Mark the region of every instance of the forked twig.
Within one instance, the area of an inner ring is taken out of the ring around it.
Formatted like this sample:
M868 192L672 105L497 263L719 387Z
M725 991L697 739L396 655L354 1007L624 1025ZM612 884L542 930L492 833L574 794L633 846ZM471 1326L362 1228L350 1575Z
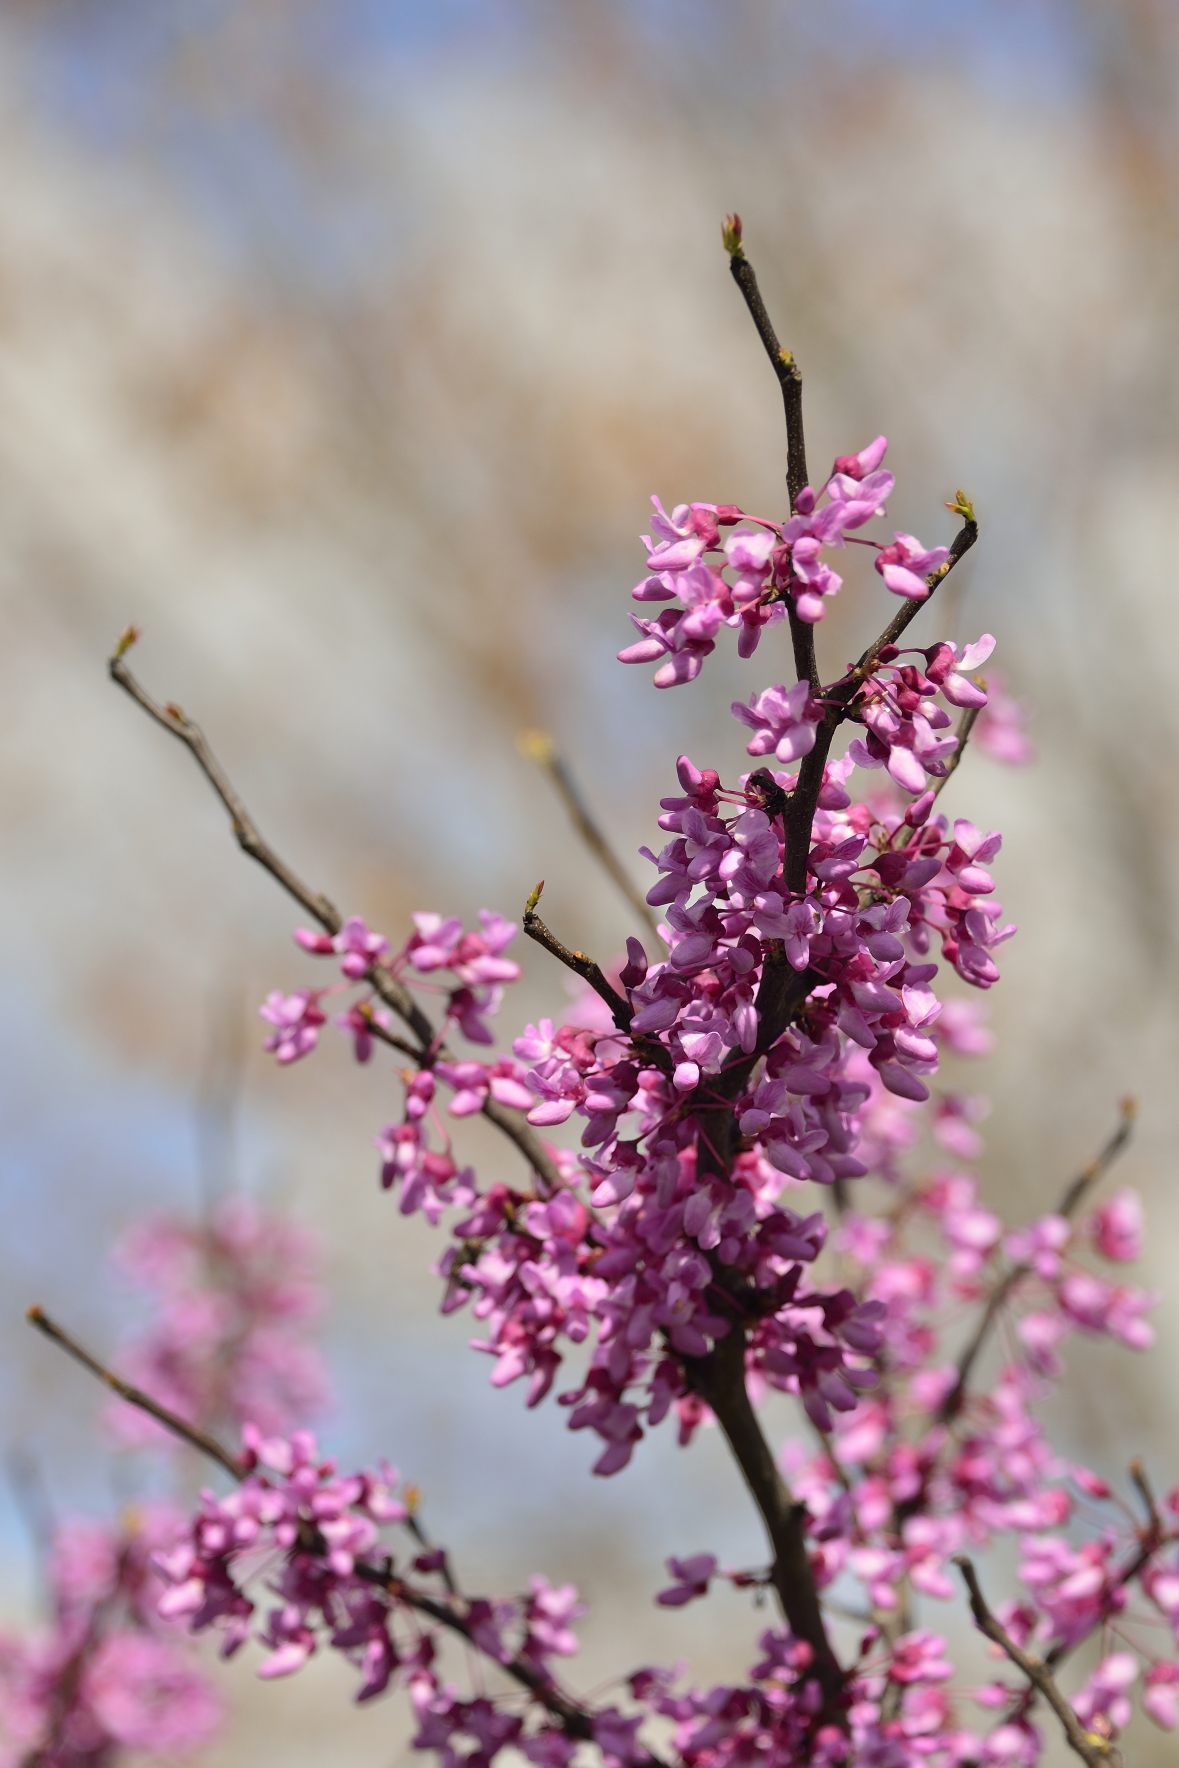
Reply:
M1000 1648L1053 1709L1060 1721L1070 1748L1091 1768L1124 1768L1121 1753L1112 1742L1086 1730L1059 1688L1050 1670L1041 1659L1025 1652L1017 1645L991 1612L982 1593L973 1564L967 1556L956 1556L954 1562L961 1572L968 1592L972 1615L978 1628Z
M128 1403L138 1407L178 1437L221 1465L237 1482L246 1477L246 1468L215 1437L193 1426L137 1388L119 1378L37 1306L27 1309L27 1320ZM357 1577L438 1622L480 1649L465 1611L466 1601L456 1592L448 1569L445 1575L448 1591L446 1599L434 1597L387 1571L358 1562L354 1566ZM504 1673L534 1696L570 1735L585 1741L593 1738L593 1714L566 1694L526 1659L518 1656L508 1661L494 1659ZM411 1517L410 1531L424 1545L425 1536Z
M200 729L176 705L156 703L127 667L124 656L140 635L130 626L120 639L108 664L110 677L158 724L187 748L230 816L232 831L242 850L259 864L333 937L344 925L340 911L329 898L310 889L264 839ZM404 983L383 966L375 963L363 977L380 999L405 1022L419 1046L409 1051L417 1062L429 1065L447 1053L435 1043L435 1028ZM481 1112L514 1143L551 1190L560 1187L559 1169L539 1138L522 1116L488 1097Z

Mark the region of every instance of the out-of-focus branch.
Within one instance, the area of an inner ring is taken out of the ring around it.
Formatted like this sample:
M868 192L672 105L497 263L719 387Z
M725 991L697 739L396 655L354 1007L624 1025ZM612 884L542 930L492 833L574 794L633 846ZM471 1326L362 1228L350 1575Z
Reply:
M100 1362L35 1304L27 1310L26 1317L30 1324L65 1351L125 1401L146 1413L171 1432L211 1459L217 1462L236 1479L243 1477L243 1468L237 1459L212 1435L190 1424L154 1400L140 1389L124 1381Z
M136 680L124 658L139 636L136 628L127 628L108 663L111 678L156 722L187 747L230 816L233 833L243 851L271 874L332 937L343 927L343 917L329 897L311 890L264 839L200 729L175 705L157 703ZM435 1044L435 1028L404 983L379 963L366 971L364 979L409 1028L418 1044L417 1050L398 1041L395 1047L407 1051L418 1063L431 1063L446 1052ZM555 1163L523 1116L488 1098L482 1113L509 1138L552 1189L561 1181Z
M752 264L745 256L742 240L742 224L739 215L727 216L721 233L730 257L730 268L777 378L782 394L787 434L787 486L790 511L808 480L802 405L802 377L793 354L781 346L766 309ZM797 678L808 681L815 692L820 688L813 627L799 618L791 602L788 611Z
M542 768L552 781L579 835L654 937L659 938L656 918L592 815L567 763L557 750L549 733L538 728L521 732L517 741L521 753Z
M126 1401L144 1411L180 1439L221 1465L237 1482L244 1478L247 1470L220 1442L204 1431L198 1430L137 1388L121 1380L36 1306L27 1310L28 1321ZM386 1571L357 1562L354 1569L358 1577L465 1638L474 1648L480 1649L465 1613L466 1600L457 1594L449 1568L442 1573L449 1593L446 1598L434 1597ZM508 1661L493 1659L508 1676L531 1693L543 1707L557 1719L569 1735L586 1741L593 1738L593 1714L566 1694L539 1669L521 1656ZM407 1527L421 1546L430 1545L412 1514Z
M972 1615L978 1628L999 1647L1052 1708L1060 1721L1070 1748L1091 1768L1123 1768L1123 1759L1120 1752L1112 1742L1086 1730L1059 1688L1050 1670L1041 1659L1025 1652L1017 1645L991 1612L983 1595L971 1559L958 1555L954 1561L961 1572L968 1592Z
M942 1403L938 1413L939 1422L948 1423L961 1411L973 1369L1002 1308L1015 1288L1033 1273L1034 1266L1022 1262L1011 1269L1000 1281L990 1295L977 1329L958 1360L955 1384ZM1120 1102L1121 1117L1118 1127L1096 1157L1068 1186L1055 1213L1068 1219L1074 1215L1092 1188L1114 1163L1129 1142L1137 1112L1137 1102L1128 1096Z

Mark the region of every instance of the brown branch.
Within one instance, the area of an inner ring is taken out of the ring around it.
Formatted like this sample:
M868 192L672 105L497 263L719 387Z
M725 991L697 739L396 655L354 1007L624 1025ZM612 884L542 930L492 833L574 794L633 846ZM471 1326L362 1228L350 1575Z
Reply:
M947 1424L961 1411L972 1371L1001 1310L1015 1288L1034 1272L1031 1263L1020 1263L1005 1275L991 1293L976 1331L958 1360L956 1381L938 1411L938 1422ZM1070 1220L1091 1189L1110 1168L1124 1149L1131 1135L1137 1111L1136 1101L1128 1096L1120 1102L1121 1118L1117 1129L1096 1157L1068 1186L1055 1213Z
M343 926L343 917L329 897L311 890L265 841L199 727L174 705L163 705L153 700L125 664L125 654L139 635L130 627L120 640L108 664L110 677L158 724L186 746L230 816L233 834L244 852L264 868L333 938ZM401 1018L418 1042L415 1050L373 1024L374 1034L412 1056L417 1063L430 1066L447 1051L435 1045L435 1028L404 983L381 964L374 964L363 977L379 998ZM488 1099L482 1113L511 1139L552 1190L560 1186L560 1173L538 1137L522 1116Z
M740 216L727 217L723 238L730 255L730 271L739 288L778 381L782 394L787 436L787 488L791 513L808 479L802 405L802 377L793 354L781 346L761 296L754 269L744 254ZM800 620L791 600L787 605L797 678L808 681L816 694L820 689L813 625Z
M659 938L658 925L654 914L593 817L565 760L556 750L551 736L543 730L536 729L522 732L517 742L521 753L544 769L554 784L579 835L654 937Z
M1023 1652L990 1611L983 1595L971 1560L965 1556L956 1556L954 1562L961 1572L968 1592L972 1615L978 1628L999 1647L1052 1708L1060 1721L1070 1748L1091 1768L1124 1768L1121 1753L1113 1743L1085 1730L1072 1707L1060 1691L1050 1670L1039 1657Z
M690 1384L716 1415L763 1522L774 1559L770 1576L784 1616L796 1637L806 1640L814 1650L814 1672L823 1689L828 1716L838 1709L845 1678L827 1635L817 1589L805 1542L806 1507L795 1499L784 1482L749 1399L744 1368L745 1337L741 1325L735 1322L726 1336L717 1340L712 1351L702 1358L684 1360Z
M47 1338L54 1342L125 1401L146 1413L171 1432L211 1459L217 1462L236 1479L241 1479L244 1471L239 1461L213 1436L182 1419L138 1388L124 1381L107 1368L35 1304L26 1311L26 1320Z
M222 1466L238 1482L246 1476L246 1467L213 1437L195 1428L105 1367L36 1305L27 1311L27 1320L125 1400L152 1417L179 1438ZM460 1606L464 1600L456 1595L449 1569L444 1575L451 1598L445 1602L378 1568L356 1563L357 1576L455 1632L480 1649ZM593 1739L593 1714L563 1693L549 1678L521 1656L507 1662L493 1659L506 1674L531 1693L575 1738ZM410 1532L421 1545L428 1545L419 1524L410 1516Z
M573 951L563 945L551 932L537 914L533 905L539 893L540 886L530 899L523 916L523 924L525 933L589 985L609 1007L615 1025L622 1034L629 1034L633 1012L629 1004L610 984L598 964L581 951Z

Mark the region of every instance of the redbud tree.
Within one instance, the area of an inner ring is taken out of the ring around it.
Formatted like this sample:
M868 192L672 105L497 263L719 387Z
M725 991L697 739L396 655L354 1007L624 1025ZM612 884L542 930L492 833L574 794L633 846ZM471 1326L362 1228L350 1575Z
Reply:
M128 668L131 628L109 665L115 682L190 752L228 812L237 842L301 907L306 984L266 999L267 1047L283 1065L309 1058L329 1023L399 1077L403 1105L378 1142L389 1205L436 1228L441 1309L472 1320L492 1380L596 1439L594 1474L620 1476L654 1429L674 1430L686 1451L704 1422L716 1424L765 1531L764 1564L725 1569L703 1541L685 1541L654 1601L675 1609L726 1580L750 1594L750 1668L741 1682L716 1686L655 1665L622 1666L609 1703L581 1698L562 1665L577 1652L578 1590L533 1572L524 1597L472 1593L392 1466L342 1473L308 1431L325 1384L310 1335L319 1301L312 1251L289 1226L233 1201L200 1226L157 1217L132 1229L118 1257L158 1301L149 1331L108 1370L39 1307L29 1318L117 1392L116 1428L199 1449L213 1470L195 1516L159 1507L116 1529L70 1524L53 1542L51 1623L0 1648L0 1712L11 1761L75 1768L146 1749L175 1759L213 1735L219 1702L188 1637L214 1634L223 1656L253 1651L260 1677L290 1677L316 1652L339 1651L354 1665L360 1702L399 1690L413 1707L415 1748L483 1768L508 1749L539 1765L938 1768L1038 1763L1051 1727L1086 1764L1114 1764L1135 1702L1164 1730L1179 1721L1179 1491L1160 1501L1139 1462L1120 1493L1052 1447L1036 1417L1074 1333L1149 1347L1149 1296L1108 1273L1139 1253L1138 1198L1096 1189L1128 1137L1132 1112L1046 1215L1008 1227L978 1195L980 1099L935 1087L941 1053L981 1054L989 1041L969 996L939 991L951 973L976 992L998 983L997 949L1014 933L993 893L1000 838L938 804L969 742L1009 762L1029 758L1018 706L979 674L995 643L904 645L908 626L978 538L973 508L962 491L946 506L960 524L949 547L879 532L894 485L882 435L812 482L804 440L801 372L767 315L735 216L723 243L784 399L787 514L656 500L624 665L653 665L658 689L693 684L718 642L793 678L733 704L752 763L737 779L681 754L646 857L654 873L624 958L604 967L548 928L533 889L522 929L583 987L564 1023L542 1018L496 1054L492 1022L520 968L508 952L520 927L488 910L473 929L443 912L419 912L401 944L342 914L267 845L196 724L150 696ZM815 645L842 549L871 549L887 621L860 659L826 680ZM515 1179L485 1186L462 1157L460 1120L479 1113L513 1144ZM990 1681L956 1668L936 1616L963 1603L989 1644ZM793 1397L809 1447L775 1454L758 1409L771 1389ZM594 851L623 883L626 875L542 740L533 746L554 773ZM1018 1573L1007 1594L985 1590L971 1556L1004 1539ZM442 1657L448 1638L484 1664L477 1687L452 1683ZM1090 1641L1097 1668L1066 1697L1059 1671Z

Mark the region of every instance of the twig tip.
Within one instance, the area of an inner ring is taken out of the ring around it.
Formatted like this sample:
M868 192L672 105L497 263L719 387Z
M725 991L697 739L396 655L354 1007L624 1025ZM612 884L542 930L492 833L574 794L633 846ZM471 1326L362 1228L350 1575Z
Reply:
M732 258L740 258L744 256L743 247L743 224L739 214L733 213L725 216L722 226L722 238L724 246Z
M543 766L551 765L555 755L555 745L549 732L538 726L520 731L516 740L518 752L525 758Z
M532 915L535 911L544 888L545 881L542 879L537 883L527 899L524 912L526 918Z
M141 636L141 629L133 624L129 624L120 636L114 648L112 655L112 662L119 662L125 655L138 641Z

